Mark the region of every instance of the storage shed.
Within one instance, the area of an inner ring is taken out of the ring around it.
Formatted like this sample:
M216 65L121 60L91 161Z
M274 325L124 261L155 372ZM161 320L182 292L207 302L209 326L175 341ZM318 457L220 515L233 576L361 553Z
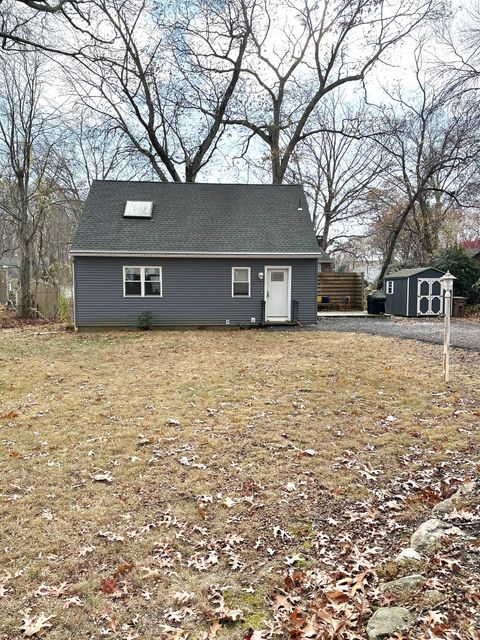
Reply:
M405 269L386 275L384 281L384 285L386 297L385 309L386 313L406 317L429 316L437 316L442 314L444 306L443 302L444 298L440 279L445 273L435 268L422 267L418 268Z

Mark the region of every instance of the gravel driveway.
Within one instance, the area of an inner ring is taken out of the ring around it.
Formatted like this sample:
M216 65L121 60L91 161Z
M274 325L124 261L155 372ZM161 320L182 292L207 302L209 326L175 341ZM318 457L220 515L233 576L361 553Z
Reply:
M443 319L429 319L383 318L379 319L367 317L343 317L327 318L319 318L318 324L305 327L300 330L311 330L341 332L366 333L374 335L389 336L422 341L437 344L443 344ZM472 322L461 319L452 318L451 325L451 345L455 347L477 351L480 351L480 322Z

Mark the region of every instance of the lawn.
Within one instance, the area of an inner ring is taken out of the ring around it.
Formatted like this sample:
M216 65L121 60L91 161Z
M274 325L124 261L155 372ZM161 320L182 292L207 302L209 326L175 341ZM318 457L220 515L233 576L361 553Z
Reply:
M400 575L392 560L436 501L453 492L460 481L478 476L480 443L479 354L453 351L451 385L441 382L441 347L363 335L306 332L218 331L67 333L47 325L0 330L0 513L2 522L0 552L0 639L44 635L48 640L86 638L146 639L364 638L365 624L374 608L391 601L377 589L383 575ZM410 637L474 638L475 574L467 556L457 557L454 545L422 569L445 597L435 609L423 591L410 602L420 621ZM447 635L426 635L441 623Z

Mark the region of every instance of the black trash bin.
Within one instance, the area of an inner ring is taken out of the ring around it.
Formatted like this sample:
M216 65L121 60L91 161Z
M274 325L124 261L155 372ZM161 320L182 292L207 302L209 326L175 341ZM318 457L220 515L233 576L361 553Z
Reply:
M452 317L465 317L465 310L467 301L467 297L459 297L455 296L452 300Z
M368 314L385 314L385 308L386 296L384 292L380 290L376 290L371 293L367 296L367 310Z

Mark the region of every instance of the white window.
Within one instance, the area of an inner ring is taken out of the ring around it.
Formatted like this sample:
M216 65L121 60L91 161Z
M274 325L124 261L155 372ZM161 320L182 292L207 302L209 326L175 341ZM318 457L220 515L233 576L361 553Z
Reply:
M123 270L124 280L124 297L162 297L162 267L124 266Z
M250 274L251 270L250 267L232 267L232 297L250 297Z
M392 280L388 280L386 283L386 293L389 294L393 294L394 292L394 281Z

